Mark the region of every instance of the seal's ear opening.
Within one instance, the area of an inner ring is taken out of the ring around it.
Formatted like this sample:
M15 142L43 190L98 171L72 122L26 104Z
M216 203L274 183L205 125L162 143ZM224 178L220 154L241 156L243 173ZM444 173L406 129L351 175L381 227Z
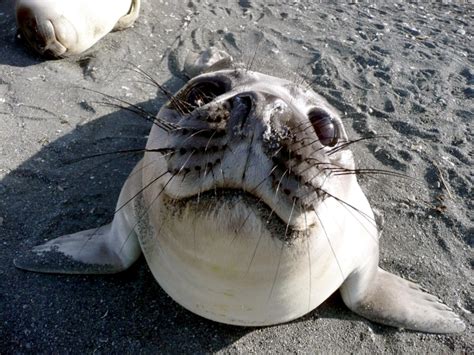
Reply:
M214 47L210 47L210 48L198 54L193 52L189 53L186 58L183 70L185 74L191 78L206 73L227 69L231 69L233 66L233 58L227 53Z

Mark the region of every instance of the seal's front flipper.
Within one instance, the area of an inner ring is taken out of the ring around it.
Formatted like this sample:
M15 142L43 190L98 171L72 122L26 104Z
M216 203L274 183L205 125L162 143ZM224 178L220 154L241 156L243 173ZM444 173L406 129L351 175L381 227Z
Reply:
M140 161L127 179L121 191L117 205L117 209L112 223L104 226L57 238L36 247L14 260L15 266L24 270L48 273L83 274L97 274L116 273L127 269L141 255L141 250L135 229L140 219L147 218L144 214L138 215L137 199L142 185L142 161Z
M19 268L30 271L49 273L82 274L105 274L116 273L125 270L137 259L140 254L137 238L134 234L130 236L120 244L114 237L113 232L112 223L102 227L60 237L38 246L20 256L14 260L14 265Z
M463 331L465 326L461 319L448 307L442 303L438 298L423 291L420 286L378 268L373 278L369 281L361 275L356 273L350 276L341 287L341 294L346 305L354 312L372 321L396 327L433 333L454 333Z

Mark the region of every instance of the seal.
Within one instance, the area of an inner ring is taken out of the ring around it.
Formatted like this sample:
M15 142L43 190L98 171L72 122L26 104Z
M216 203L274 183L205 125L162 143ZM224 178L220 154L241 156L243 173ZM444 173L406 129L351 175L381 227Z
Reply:
M58 0L16 0L16 16L19 32L29 46L39 54L59 58L79 54L88 49L108 33L112 31L122 30L131 26L137 18L139 14L141 0L76 0L72 1Z
M186 63L190 72L200 72L163 106L154 121L143 157L127 179L121 191L112 223L103 227L60 237L32 249L13 261L17 267L27 270L51 273L115 273L126 269L143 253L154 276L163 289L177 302L192 312L215 321L244 326L262 326L291 321L313 310L339 288L345 304L353 311L369 320L391 326L436 333L460 332L466 327L458 316L438 299L422 290L420 286L381 269L378 265L379 257L378 233L371 208L357 181L355 165L348 138L338 113L324 99L309 88L285 80L240 68L224 53L212 49Z

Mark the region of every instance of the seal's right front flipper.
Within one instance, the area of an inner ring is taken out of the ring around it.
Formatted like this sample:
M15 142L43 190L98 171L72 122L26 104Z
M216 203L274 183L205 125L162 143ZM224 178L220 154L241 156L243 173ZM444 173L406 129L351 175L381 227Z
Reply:
M48 273L81 274L105 274L116 273L125 270L137 259L140 254L137 238L134 234L124 241L122 246L113 242L114 238L112 224L98 228L92 229L73 234L60 237L38 246L22 254L14 260L14 265L19 268L30 271Z
M354 312L366 318L375 322L396 327L431 333L454 333L461 332L466 328L462 320L436 297L423 291L420 286L415 283L405 280L395 275L378 268L371 280L364 279L363 275L350 275L341 288L341 294L346 305Z
M80 274L106 274L115 273L125 270L137 260L142 252L135 229L140 219L147 218L144 214L138 215L136 204L136 199L140 194L142 183L142 161L140 161L127 179L121 191L117 205L117 209L112 223L104 226L60 237L38 246L14 259L15 266L21 269L38 272L51 273Z

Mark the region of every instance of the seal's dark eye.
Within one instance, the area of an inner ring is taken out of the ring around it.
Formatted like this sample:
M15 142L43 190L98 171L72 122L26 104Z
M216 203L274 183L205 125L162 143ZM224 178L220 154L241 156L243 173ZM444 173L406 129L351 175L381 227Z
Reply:
M338 128L331 117L328 113L320 109L314 109L308 113L308 117L318 137L320 142L325 146L333 147L338 143L339 137L339 133Z
M209 103L213 101L216 97L221 95L225 93L226 89L223 83L212 81L206 81L197 83L191 87L186 91L186 102L191 106L195 108L200 107Z

